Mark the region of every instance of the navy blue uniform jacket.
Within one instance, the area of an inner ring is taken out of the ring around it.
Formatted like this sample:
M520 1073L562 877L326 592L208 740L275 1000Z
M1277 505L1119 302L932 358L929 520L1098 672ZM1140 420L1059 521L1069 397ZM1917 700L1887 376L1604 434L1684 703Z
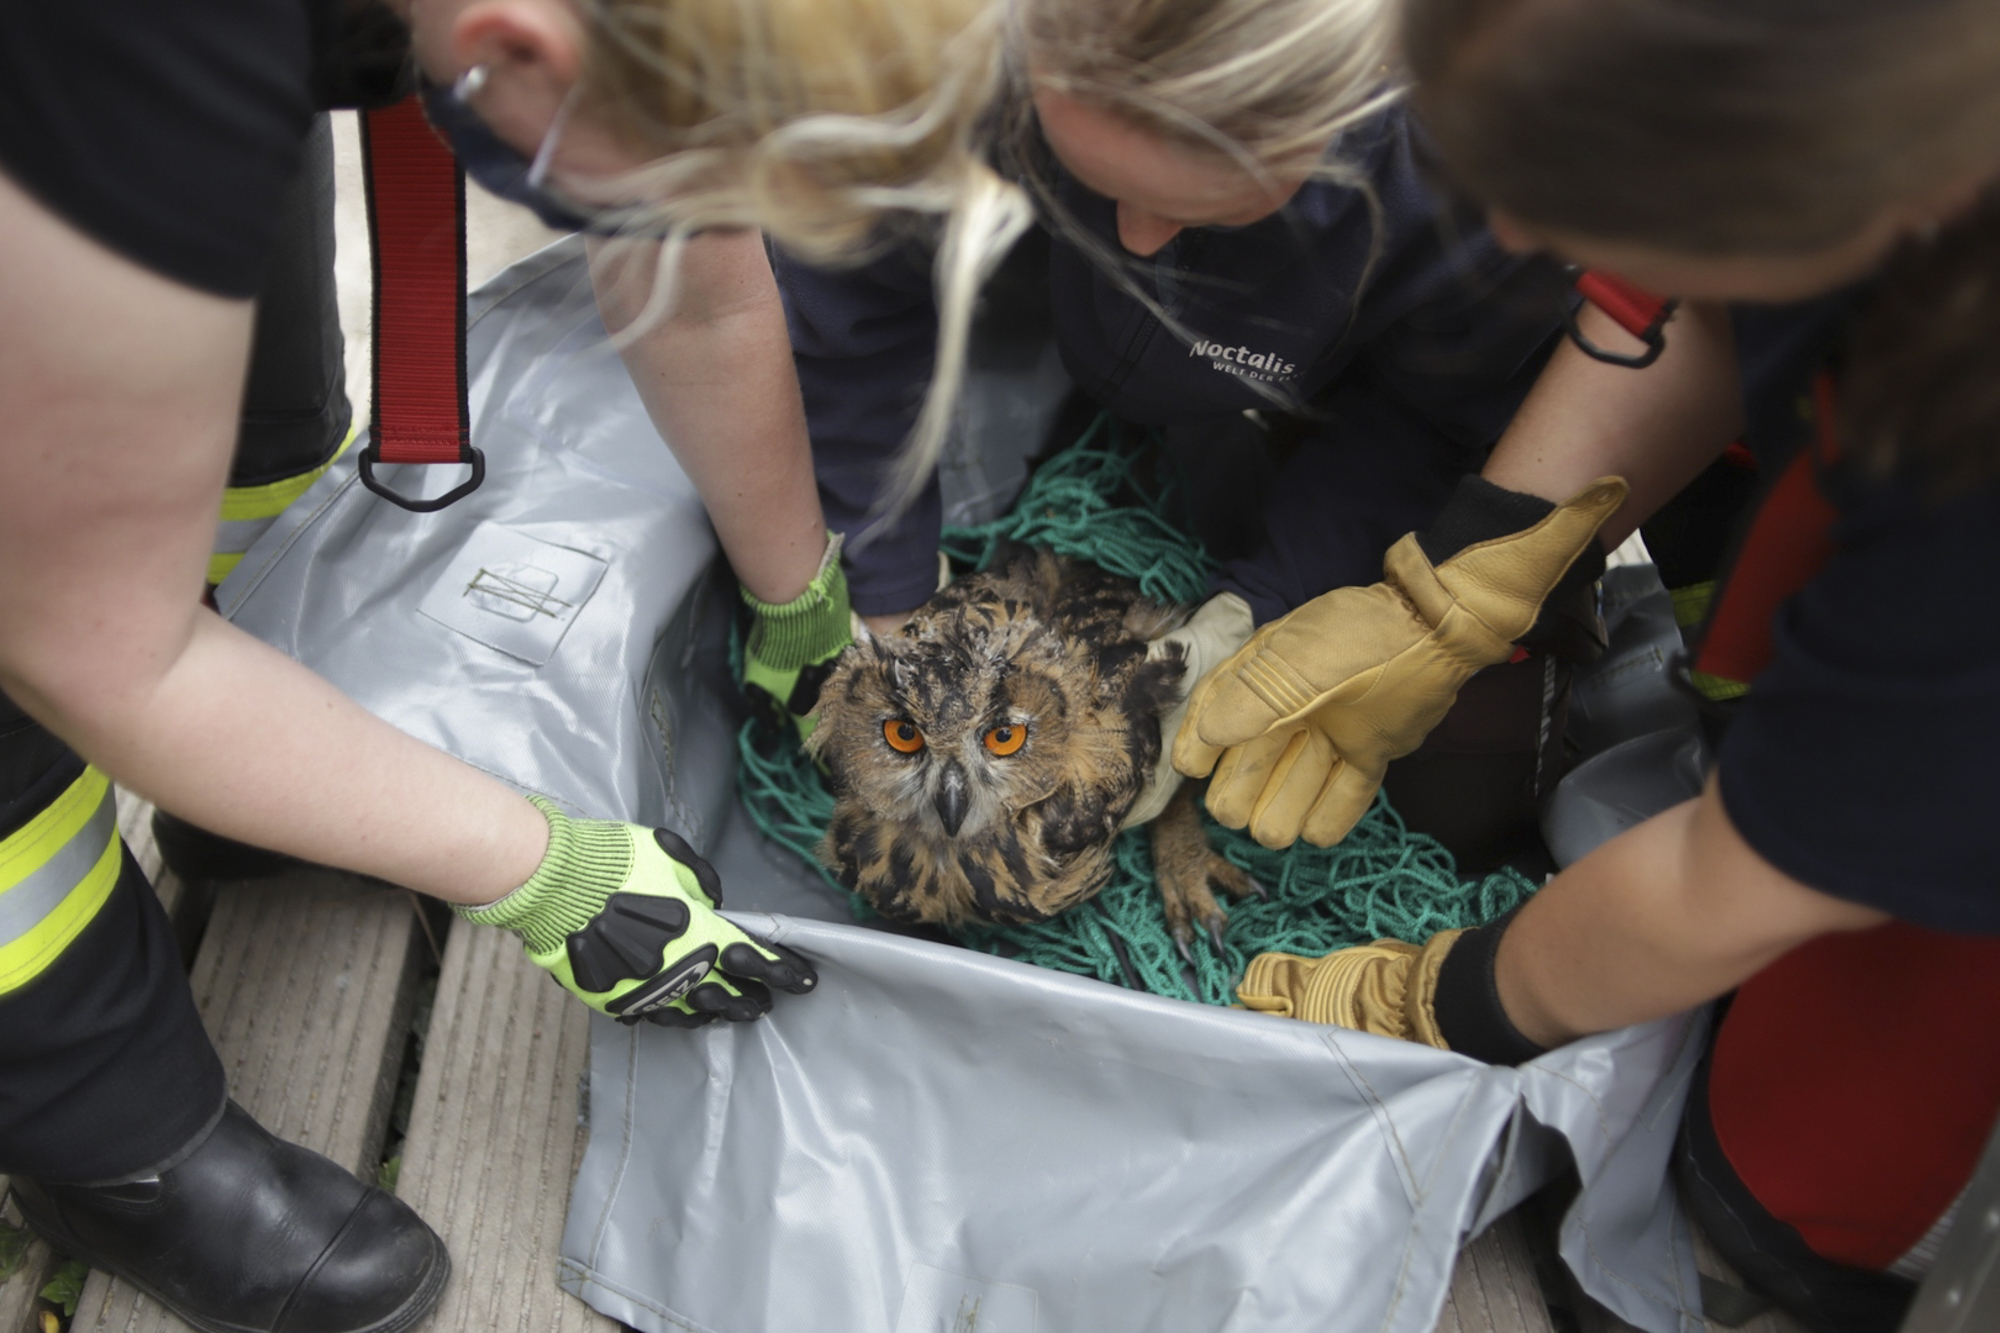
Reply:
M1558 320L1557 287L1545 263L1504 255L1477 222L1449 215L1418 173L1411 127L1395 108L1347 133L1330 151L1365 176L1371 191L1325 181L1310 181L1282 212L1248 227L1188 229L1148 260L1125 255L1117 243L1114 203L1085 189L1051 160L1046 171L1070 219L1127 262L1129 276L1192 336L1186 342L1054 224L1049 276L1056 333L1067 373L1103 406L1131 422L1162 424L1297 404L1315 423L1272 487L1262 548L1230 565L1219 578L1267 620L1335 586L1378 579L1383 552L1403 533L1425 525L1462 474L1477 469L1542 366ZM928 253L909 246L858 269L819 272L781 254L776 257L828 520L839 531L860 530L883 491L888 466L907 438L933 364L937 326ZM941 508L935 482L917 505L849 562L855 608L869 614L914 608L933 592Z
M2000 546L2000 480L1940 496L1915 465L1885 477L1855 463L1823 473L1820 486L1837 511L1827 565L1778 610L1772 626L1772 659L1740 703L1721 746L1717 769L1721 795L1734 827L1762 858L1802 883L1932 930L2000 934L2000 874L1994 853L1995 755L2000 753L2000 615L1994 614L1993 573ZM1815 430L1811 385L1816 371L1834 361L1855 295L1847 293L1793 307L1738 307L1733 319L1745 401L1745 437L1765 477L1776 477Z

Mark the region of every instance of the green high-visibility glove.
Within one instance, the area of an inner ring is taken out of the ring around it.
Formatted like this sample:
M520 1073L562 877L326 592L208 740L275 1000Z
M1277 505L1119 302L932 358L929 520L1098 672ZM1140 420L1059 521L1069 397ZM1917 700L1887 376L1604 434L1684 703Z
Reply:
M753 623L743 649L743 685L753 698L761 696L776 712L796 726L801 743L810 736L817 720L810 715L835 659L854 639L853 620L846 581L840 562L841 534L831 534L816 577L798 597L782 605L767 603L742 588L742 597L753 613Z
M629 1024L644 1018L662 1026L693 1027L720 1017L736 1022L759 1018L771 1008L770 985L798 995L814 989L818 977L809 959L752 936L717 914L722 892L715 871L673 832L611 821L571 819L545 798L530 797L549 822L550 844L541 865L524 885L491 904L455 909L467 919L511 930L521 938L530 958L591 1007Z

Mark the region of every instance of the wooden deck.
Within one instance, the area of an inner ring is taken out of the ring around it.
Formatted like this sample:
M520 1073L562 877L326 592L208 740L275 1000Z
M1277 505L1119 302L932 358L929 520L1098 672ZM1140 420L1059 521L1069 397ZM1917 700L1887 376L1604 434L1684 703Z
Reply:
M556 1266L569 1189L585 1143L579 1102L587 1055L587 1013L546 980L502 931L463 929L444 933L407 892L346 875L317 871L252 883L188 887L161 873L144 805L121 799L121 826L184 934L198 1005L224 1059L233 1095L264 1124L366 1176L380 1178L386 1148L400 1163L395 1188L446 1238L455 1274L440 1309L425 1327L435 1333L616 1333L620 1326L557 1289ZM1516 1214L1474 1241L1462 1256L1437 1333L1558 1333L1537 1275L1528 1227ZM94 1272L88 1279L72 1327L77 1333L180 1333L186 1326L127 1285ZM0 1333L40 1333L38 1292L55 1260L37 1241L23 1268L0 1287ZM415 1050L421 1052L405 1123L395 1105L399 1075ZM1743 1333L1796 1333L1764 1315Z

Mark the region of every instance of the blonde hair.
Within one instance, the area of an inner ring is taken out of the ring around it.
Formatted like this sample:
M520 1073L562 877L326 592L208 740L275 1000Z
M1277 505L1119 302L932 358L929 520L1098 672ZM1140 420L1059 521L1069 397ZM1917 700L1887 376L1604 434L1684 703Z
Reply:
M1022 0L1013 51L1024 64L1016 73L1034 85L1104 107L1175 142L1219 153L1256 172L1340 170L1322 162L1328 146L1346 129L1380 111L1398 92L1391 68L1393 5L1386 0L1101 0L1093 5L1064 0Z
M991 178L973 143L976 121L992 100L997 77L998 15L988 0L576 0L593 32L580 78L581 105L594 119L654 161L617 182L621 191L642 184L652 227L756 227L806 258L832 262L861 252L886 214L897 211L949 216Z
M687 233L704 226L754 226L811 263L858 262L905 231L941 227L935 270L940 327L934 377L881 511L898 512L921 492L955 418L978 287L1033 218L1032 193L1048 215L1183 339L1193 339L1126 271L1126 257L1069 222L1034 164L1031 89L1039 84L1105 107L1171 140L1228 157L1259 178L1302 172L1368 189L1360 174L1325 151L1345 129L1377 113L1399 93L1390 72L1393 0L890 0L578 0L596 31L581 83L587 111L659 160L617 184L661 202L647 209L647 230L669 232L652 300L634 326L642 327L671 308L673 267ZM1027 191L988 165L990 147Z
M947 431L962 382L973 309L983 278L1033 219L1027 198L986 163L978 131L999 87L1002 16L998 0L575 0L592 33L577 89L577 109L652 160L644 167L590 187L611 198L646 199L623 216L633 238L663 238L652 292L640 313L612 337L617 344L638 336L672 311L679 265L689 235L706 228L755 228L810 263L859 263L909 229L941 229L937 270L940 329L937 369L913 437L932 458Z
M1008 175L1021 183L1047 220L1178 339L1191 346L1195 337L1136 275L1130 257L1071 218L1045 172L1031 96L1044 87L1100 107L1169 141L1223 157L1261 181L1296 173L1358 189L1379 221L1380 208L1364 172L1327 150L1344 131L1378 114L1402 94L1392 68L1394 0L1016 0L1010 8L1000 99L991 120L996 153ZM937 461L951 416L942 368L962 354L964 330L940 311L957 342L940 341L940 373L895 475L893 508L913 499ZM940 257L941 273L998 259L948 247ZM1294 406L1278 386L1255 385L1279 406Z

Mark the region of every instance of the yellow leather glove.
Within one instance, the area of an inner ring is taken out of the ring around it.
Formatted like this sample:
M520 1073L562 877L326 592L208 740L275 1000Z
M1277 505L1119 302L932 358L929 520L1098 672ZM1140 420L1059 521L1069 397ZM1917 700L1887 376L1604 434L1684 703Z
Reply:
M1215 773L1206 798L1209 811L1226 827L1245 828L1266 847L1285 848L1302 836L1319 847L1338 843L1369 809L1388 763L1413 751L1451 707L1462 684L1480 669L1506 660L1536 620L1543 602L1628 493L1622 478L1598 479L1525 529L1466 546L1434 567L1413 533L1389 549L1381 584L1335 589L1262 628L1245 646L1196 686L1173 748L1174 766L1192 778Z
M1434 1007L1439 973L1452 946L1465 931L1453 930L1437 934L1421 947L1391 939L1344 949L1317 959L1282 953L1264 953L1253 958L1238 989L1239 1000L1252 1010L1418 1042L1442 1049L1451 1049L1440 1030Z

